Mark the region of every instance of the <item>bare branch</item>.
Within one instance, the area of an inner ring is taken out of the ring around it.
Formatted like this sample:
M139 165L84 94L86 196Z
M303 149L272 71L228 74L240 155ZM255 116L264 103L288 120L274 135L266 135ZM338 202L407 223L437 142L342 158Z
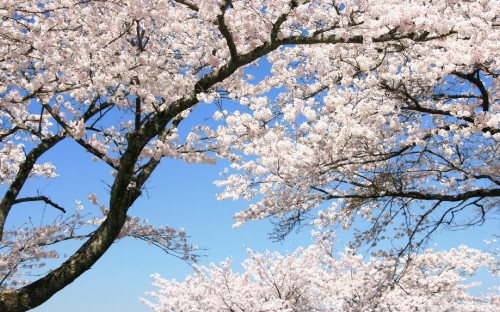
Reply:
M64 213L66 213L66 210L62 207L54 202L52 200L45 196L35 196L33 197L29 197L19 198L15 200L13 204L18 204L28 202L42 201L51 206L63 212Z

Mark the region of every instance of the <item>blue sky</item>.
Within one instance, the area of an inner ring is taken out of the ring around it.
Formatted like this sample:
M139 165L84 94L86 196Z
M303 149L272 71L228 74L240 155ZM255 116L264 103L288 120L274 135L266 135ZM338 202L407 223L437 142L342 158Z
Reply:
M233 258L234 270L247 257L246 249L250 248L257 251L276 250L283 252L295 250L299 245L304 246L313 242L308 227L298 234L293 233L282 242L273 244L267 237L273 227L269 221L256 221L248 223L237 229L232 228L234 213L247 207L249 203L244 201L217 201L215 194L222 191L213 184L226 165L223 161L217 165L197 164L188 164L178 160L164 159L158 169L146 185L146 190L130 211L130 215L145 218L155 225L168 225L174 228L184 227L190 238L190 242L206 249L199 263L205 266L211 262L218 263L228 257ZM160 250L143 242L128 238L117 242L91 269L44 304L32 311L39 312L69 311L74 312L100 311L119 312L145 312L150 311L139 299L147 291L153 290L151 274L158 273L167 278L180 280L194 271L187 263L166 254ZM24 195L29 196L40 192L70 210L75 208L75 200L81 200L89 210L94 209L86 200L88 193L96 193L102 202L106 203L108 184L112 183L109 167L92 161L92 156L77 145L69 141L61 144L44 159L55 164L60 177L52 180L40 179L32 180ZM440 233L436 238L436 249L447 249L463 244L484 249L483 239L491 239L493 233L500 233L498 220L492 220L484 226L465 231ZM29 217L43 214L43 205L30 204L16 207L7 226L22 222ZM201 104L185 122L181 131L185 131L197 122L206 122L216 108L214 104ZM486 282L481 291L498 282L485 274L481 276ZM45 217L57 216L60 212L45 206ZM64 248L69 252L77 245L67 244ZM234 104L224 103L225 109L232 110Z
M284 243L271 243L267 237L273 226L267 221L252 222L237 229L232 228L232 214L246 206L246 202L218 202L214 194L220 190L211 182L218 178L221 166L192 164L187 164L177 160L166 160L147 185L147 191L131 210L130 214L146 218L155 225L168 225L175 228L184 227L191 238L191 242L208 249L202 252L207 255L201 258L201 264L221 261L231 256L236 264L242 262L246 255L246 248L257 250L271 249L284 251L293 250L299 245L305 245L312 241L307 231L290 237ZM70 307L72 312L87 311L150 311L147 307L137 299L148 290L154 290L150 274L158 273L167 278L183 279L185 275L192 272L192 268L184 262L140 241L128 238L116 243L95 266L72 284L57 294L45 304L32 311L67 311ZM101 166L90 161L83 161L74 155L67 145L64 160L74 162L78 169L64 165L60 164L61 179L50 183L44 190L72 206L75 199L80 198L85 203L86 194L94 191L97 183L100 194L107 187L99 179L96 168ZM69 185L74 183L78 184L78 190ZM91 158L88 154L82 158Z
M267 221L250 222L238 229L232 229L234 213L245 208L249 202L241 201L216 201L216 193L222 191L213 184L226 164L189 164L180 160L164 159L158 169L146 185L146 191L128 213L133 216L139 216L158 226L167 225L177 229L184 226L191 243L206 249L200 252L206 256L200 258L200 264L217 263L231 257L236 265L246 258L248 248L259 251L269 250L294 251L298 245L306 245L312 242L308 230L290 236L285 242L273 243L267 237L273 226ZM181 260L166 254L153 246L131 238L127 238L115 243L93 268L41 306L32 310L37 312L50 311L118 311L150 311L139 299L147 290L153 290L151 274L160 273L163 277L181 280L193 271L190 265ZM31 179L21 196L32 196L39 193L48 196L70 212L76 208L75 200L81 200L89 212L97 208L87 202L88 193L97 193L99 200L106 204L108 186L112 181L109 167L100 162L92 162L92 156L75 143L67 140L45 155L42 161L50 161L56 166L59 177L55 179ZM37 203L15 206L7 222L7 229L23 223L29 218L37 221L43 214L46 221L61 214L57 209ZM210 117L215 106L202 104L190 120L203 121ZM81 242L63 244L62 251L68 253L77 248ZM184 131L195 123L189 122L184 125Z
M147 184L147 190L130 211L130 214L146 218L155 225L168 225L175 228L184 227L192 243L208 249L203 252L206 256L201 258L200 264L218 263L228 257L233 257L235 269L245 259L247 247L259 251L269 250L292 251L299 245L307 245L312 242L308 228L297 234L292 234L283 243L270 243L267 234L273 229L268 220L251 222L237 229L232 228L233 220L231 215L249 205L244 201L233 201L221 202L216 200L215 194L221 191L212 182L219 178L218 174L224 167L224 163L217 165L188 164L178 160L165 159ZM150 311L139 299L147 291L153 290L151 274L159 273L165 278L183 279L185 275L194 272L188 264L140 241L128 238L116 243L91 269L44 304L32 311L39 312L69 311L76 312L98 311L121 312L143 312ZM64 205L69 209L75 206L74 201L78 199L87 204L88 209L93 209L86 201L86 195L95 191L103 202L106 197L106 183L110 183L109 168L91 160L91 156L73 143L64 143L58 149L48 156L58 168L60 178L49 181L40 179L32 182L28 191L50 194L52 199ZM499 233L498 222L494 220L485 226L462 232L447 232L436 238L437 249L446 249L463 243L480 248L484 247L483 240L491 238L491 233ZM40 213L41 206L31 205L24 208L16 208L14 221L20 221L29 215ZM485 275L487 282L483 289L496 282ZM200 114L191 116L195 119L206 114L205 108L201 108ZM47 215L57 212L47 206Z
M148 184L148 194L140 199L131 211L131 215L140 215L159 225L166 224L175 227L183 226L191 237L192 242L206 248L206 257L201 258L201 264L221 261L228 257L233 257L235 266L245 260L247 247L257 250L269 249L282 251L293 250L299 245L306 245L312 241L307 229L299 234L293 234L282 243L271 243L266 236L272 227L267 221L251 222L238 229L232 229L232 213L245 207L246 202L218 202L214 195L218 190L211 182L218 177L220 166L186 164L179 161L166 161ZM76 312L100 311L121 312L142 312L151 311L137 299L147 291L156 289L151 284L150 273L160 273L163 277L181 280L187 274L192 273L192 268L181 260L167 255L159 250L140 241L132 239L125 239L115 244L94 267L43 305L33 310L37 312L69 311ZM495 224L476 229L472 232L461 232L447 233L448 239L438 240L438 244L445 248L463 243L480 246L487 232L495 230ZM80 167L80 171L89 172L95 164L90 163L84 167ZM76 172L72 179L78 180L84 177ZM80 188L84 194L85 186ZM72 193L71 189L63 190Z

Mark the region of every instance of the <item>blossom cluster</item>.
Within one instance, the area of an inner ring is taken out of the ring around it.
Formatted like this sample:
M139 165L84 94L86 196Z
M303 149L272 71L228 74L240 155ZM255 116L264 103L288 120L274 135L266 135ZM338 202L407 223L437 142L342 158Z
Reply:
M498 270L498 262L489 254L464 246L446 251L427 250L423 253L401 260L387 254L365 260L350 249L333 256L331 252L333 248L331 241L319 240L315 244L286 255L275 252L260 253L249 250L249 258L243 262L243 272L232 271L230 258L219 265L212 264L208 267L196 267L196 272L183 281L167 280L157 274L153 275L154 283L158 290L147 293L151 300L142 299L154 312L174 311L358 311L496 311L500 298L497 294L474 296L469 294L470 289L479 284L466 281L468 277L473 276L482 266L492 270Z

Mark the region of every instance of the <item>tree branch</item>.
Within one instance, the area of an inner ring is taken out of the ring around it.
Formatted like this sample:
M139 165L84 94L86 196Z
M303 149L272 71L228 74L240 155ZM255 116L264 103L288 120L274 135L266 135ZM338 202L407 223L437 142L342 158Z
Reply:
M59 135L58 135L42 140L40 144L39 144L29 152L24 161L19 167L16 176L5 193L0 203L0 240L2 239L5 222L6 219L14 202L21 191L31 172L38 159L47 151L54 147L58 143L66 137Z
M199 10L198 6L197 6L189 1L183 0L174 0L174 2L182 4L188 7L192 10L198 12Z
M373 199L394 197L403 198L407 198L431 201L456 202L476 198L500 197L500 189L479 189L456 194L449 194L451 195L432 193L427 193L412 191L388 191L384 190L383 194L380 193L376 194L372 193L366 194L357 194L335 195L330 194L326 191L313 186L314 187L311 188L324 194L324 200L339 199Z
M290 0L290 11L284 13L279 16L275 23L273 23L271 32L270 37L272 42L276 41L281 25L285 22L287 18L291 11L295 9L298 5L298 3L296 0L292 0L291 2Z
M14 199L13 205L18 204L26 202L42 201L51 206L63 212L64 213L66 213L66 210L62 207L54 202L52 200L45 196L36 196L32 197L29 197L19 198L15 200Z
M231 61L235 61L237 59L238 55L237 49L233 39L232 35L227 26L224 19L225 15L227 9L231 3L232 0L226 0L220 7L222 14L217 15L217 20L218 28L221 33L224 37L228 46L231 58Z

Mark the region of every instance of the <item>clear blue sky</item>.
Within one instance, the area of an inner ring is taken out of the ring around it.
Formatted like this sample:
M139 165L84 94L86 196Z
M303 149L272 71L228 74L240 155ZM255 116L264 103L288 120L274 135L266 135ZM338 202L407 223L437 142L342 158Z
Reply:
M267 221L251 222L238 229L232 229L234 213L245 208L249 204L245 201L231 202L218 202L214 195L221 190L211 183L219 178L218 174L226 164L212 165L188 164L181 161L165 159L147 184L147 190L130 211L131 215L146 218L154 225L168 225L175 228L184 227L192 243L208 249L199 264L217 263L228 257L234 258L235 270L246 257L246 249L292 251L299 245L307 245L312 242L308 228L298 234L292 234L283 243L271 243L267 237L273 226ZM192 268L184 262L140 241L125 239L115 244L93 268L41 306L32 311L39 312L55 312L64 311L79 312L98 311L121 312L144 312L151 311L138 300L147 291L153 290L151 274L159 273L165 278L183 279L186 274L192 273ZM90 209L94 209L86 200L88 193L97 193L99 198L105 203L107 186L111 181L108 167L91 161L91 156L73 143L65 143L46 157L57 166L60 178L52 180L33 180L25 196L38 192L47 195L70 210L74 208L76 199L80 199ZM483 239L491 239L492 233L500 233L497 219L486 226L466 231L444 233L436 239L437 249L455 247L462 244L483 248ZM40 214L42 207L35 205L17 207L10 221L11 225L33 215ZM202 105L189 120L202 121L209 117L215 105ZM46 216L58 213L47 207ZM489 279L483 290L497 281Z
M192 164L187 164L180 161L166 160L147 185L148 190L132 209L129 214L140 216L157 225L168 225L175 228L184 227L192 243L208 249L202 252L208 256L201 258L201 263L219 262L230 256L237 263L241 263L245 257L247 247L257 250L273 249L284 251L293 250L299 245L307 244L312 241L308 233L293 235L283 243L271 243L267 238L267 233L271 231L272 225L266 221L249 223L238 229L232 229L232 214L245 207L246 202L220 202L215 199L215 193L221 191L211 183L216 179L221 166ZM183 261L167 255L158 249L143 242L128 238L116 243L94 267L73 283L35 311L70 311L75 312L86 311L151 311L137 299L148 290L154 290L150 274L158 273L167 278L183 279L185 275L192 272L192 268ZM89 176L94 175L96 164L88 161L78 164L79 168L68 178L79 185L77 191L66 182L54 180L45 190L49 191L60 190L61 196L56 192L55 196L73 206L75 198L81 198L84 203L86 194L95 190L95 185L99 185L100 193L107 187L97 178L92 181ZM66 159L73 157L68 149Z
M179 160L164 159L158 169L146 185L146 190L130 211L130 215L147 219L154 225L168 225L174 228L184 227L190 238L190 242L206 249L202 252L205 256L200 259L200 264L218 263L228 257L232 257L235 264L241 263L247 255L246 249L292 251L299 245L306 245L312 242L308 230L298 235L292 235L282 243L269 242L268 235L273 226L267 221L252 222L238 229L232 229L234 213L245 208L249 202L241 201L233 201L221 202L216 200L215 194L223 190L214 186L213 181L219 178L219 173L226 165L188 164ZM33 310L39 312L69 311L76 312L90 311L133 312L150 311L139 299L147 290L153 290L151 274L159 273L164 277L182 280L185 275L193 272L192 268L186 263L161 251L153 246L131 238L127 238L116 243L100 260L93 268L41 306ZM112 182L109 167L92 161L92 155L83 151L82 148L68 140L49 153L43 160L53 162L56 166L59 177L55 179L37 179L31 180L23 195L30 196L38 193L46 195L70 211L76 209L75 200L81 200L89 211L97 209L88 203L87 198L88 193L97 193L100 201L106 204L108 185ZM61 213L44 204L30 204L22 206L16 206L7 223L7 228L23 222L29 217L36 221L43 213L46 220ZM191 120L203 121L210 115L215 106L202 104ZM66 244L63 250L69 251L77 247L81 242L77 244ZM190 127L193 123L189 123L184 128Z
M235 266L245 260L247 247L262 251L266 249L285 251L292 251L299 245L308 245L311 241L308 229L297 235L292 235L282 243L273 243L268 240L267 234L273 227L268 221L251 222L238 229L232 229L232 214L249 204L243 201L235 202L218 202L214 196L220 190L211 182L217 178L224 165L209 165L187 164L177 160L165 160L147 185L147 190L129 213L149 219L151 223L158 225L169 225L175 228L183 226L191 237L191 242L205 248L206 257L201 258L201 264L217 263L228 257L233 257ZM150 273L160 273L163 277L181 280L187 274L192 273L192 268L181 260L167 255L146 243L132 239L125 239L115 244L94 267L43 305L33 310L37 312L48 312L67 311L78 312L99 311L122 312L141 312L151 311L137 299L144 295L144 291L155 290L151 283ZM72 144L67 144L60 147L54 161L58 167L61 177L46 184L45 180L36 181L30 190L41 190L69 207L74 207L74 199L80 199L85 203L87 193L97 192L100 198L104 200L107 188L103 180L107 180L109 169L91 161L89 154L83 153ZM481 242L499 229L496 222L491 222L489 226L477 228L471 231L447 233L437 239L439 248L447 248L464 243L480 247L485 245ZM41 208L29 207L31 213ZM22 218L23 214L18 210L17 219Z

